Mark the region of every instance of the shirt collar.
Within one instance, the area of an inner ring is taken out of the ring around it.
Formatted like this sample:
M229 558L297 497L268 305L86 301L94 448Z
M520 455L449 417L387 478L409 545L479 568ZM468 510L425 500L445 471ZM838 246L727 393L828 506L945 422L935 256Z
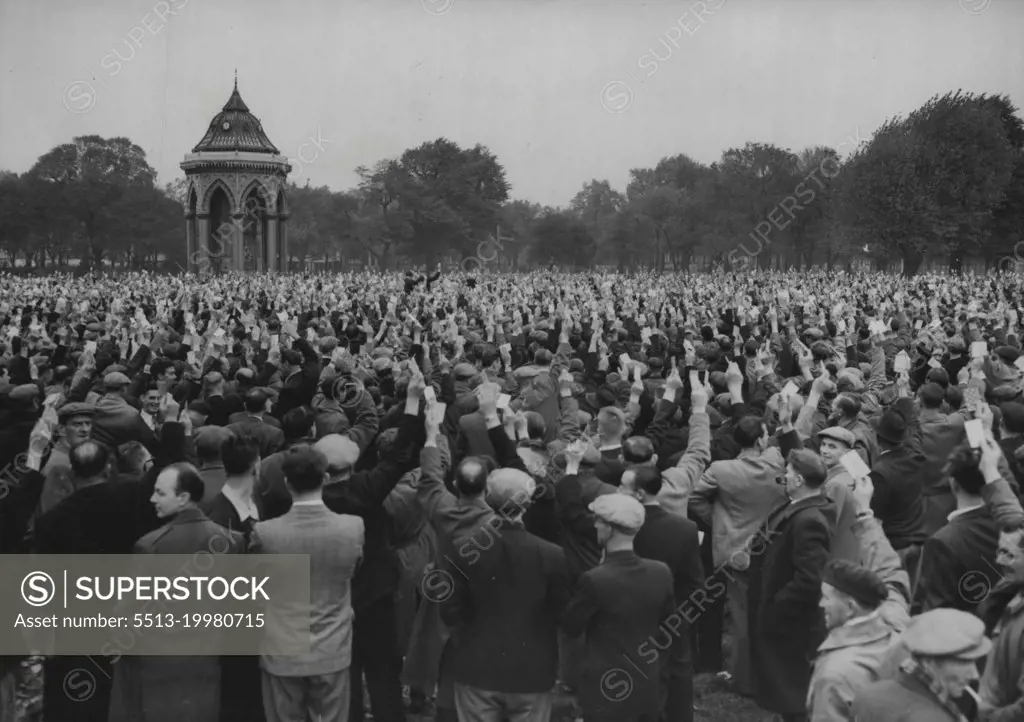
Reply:
M947 517L947 521L952 521L956 518L971 511L981 508L985 506L984 502L980 503L972 506L961 509L957 509L950 513Z
M220 489L224 495L231 503L237 512L241 521L245 521L250 518L259 522L259 513L253 499L252 494L245 495L241 492L226 484Z

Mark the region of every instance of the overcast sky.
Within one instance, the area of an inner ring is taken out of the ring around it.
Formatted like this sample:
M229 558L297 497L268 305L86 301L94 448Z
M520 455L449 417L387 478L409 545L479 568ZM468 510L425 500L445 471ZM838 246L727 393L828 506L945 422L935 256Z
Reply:
M604 179L624 190L630 168L652 166L662 157L683 152L705 163L718 159L724 149L755 139L796 150L819 143L839 148L844 155L889 116L908 113L934 94L956 89L1009 94L1018 106L1024 105L1024 0L721 0L662 2L631 0L82 0L0 0L0 168L23 172L53 146L79 135L126 136L144 148L162 183L183 175L178 166L230 95L236 66L242 97L282 153L294 159L293 181L344 189L357 183L354 170L443 135L463 146L487 145L504 165L515 198L563 206L587 180Z

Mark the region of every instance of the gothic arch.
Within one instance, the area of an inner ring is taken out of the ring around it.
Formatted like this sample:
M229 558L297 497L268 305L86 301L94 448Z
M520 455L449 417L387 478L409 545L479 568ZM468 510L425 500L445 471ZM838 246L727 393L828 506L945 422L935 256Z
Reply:
M232 213L236 213L240 210L237 198L228 185L223 179L218 177L213 180L205 190L202 205L200 212L208 215L210 211L210 199L217 188L221 188L227 196Z
M276 194L272 185L268 184L266 178L256 178L249 183L242 191L239 196L239 203L244 205L255 188L257 194L261 199L268 213L275 213L275 208ZM244 207L240 207L240 211L244 213Z

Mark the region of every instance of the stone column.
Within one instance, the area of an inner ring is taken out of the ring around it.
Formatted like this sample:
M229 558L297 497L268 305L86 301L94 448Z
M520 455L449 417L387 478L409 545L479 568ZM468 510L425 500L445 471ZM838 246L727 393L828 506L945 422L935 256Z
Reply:
M185 215L186 225L186 271L193 272L194 261L193 256L196 250L195 227L195 213L188 213Z
M209 256L209 229L210 219L209 214L197 213L196 216L197 222L196 237L195 241L196 249L194 258L190 258L190 264L192 272L201 273L207 273L211 271L211 264Z
M278 229L279 219L277 215L267 215L267 236L265 240L266 245L267 271L274 272L279 272L282 270L278 258Z
M289 269L289 251L288 226L288 214L280 214L281 223L280 228L280 252L279 256L280 260L280 270L286 273Z
M240 213L232 214L231 246L232 244L231 263L231 270L239 271L244 270L245 266L244 255L244 245L245 241L244 237L245 219L244 214Z

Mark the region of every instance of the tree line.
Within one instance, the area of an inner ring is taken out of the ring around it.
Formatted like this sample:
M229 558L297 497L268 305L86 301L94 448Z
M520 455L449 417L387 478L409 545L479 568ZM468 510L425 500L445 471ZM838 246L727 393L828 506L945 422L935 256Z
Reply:
M960 270L969 265L1008 270L1024 237L1024 123L1008 96L953 92L935 97L905 117L892 117L844 158L835 147L815 146L796 152L758 141L725 150L717 163L701 164L683 153L662 159L654 168L633 168L625 191L614 190L607 180L592 179L562 208L510 198L511 185L498 158L481 144L465 149L443 137L356 171L361 182L347 190L289 184L291 268L303 268L309 260L325 261L324 268L367 266L386 269L411 265L510 268L542 266L674 270L835 267L864 264L916 273L925 263ZM143 150L128 139L82 136L48 151L23 175L0 171L0 248L8 264L42 271L65 267L176 270L185 264L183 209L185 178L160 186Z

